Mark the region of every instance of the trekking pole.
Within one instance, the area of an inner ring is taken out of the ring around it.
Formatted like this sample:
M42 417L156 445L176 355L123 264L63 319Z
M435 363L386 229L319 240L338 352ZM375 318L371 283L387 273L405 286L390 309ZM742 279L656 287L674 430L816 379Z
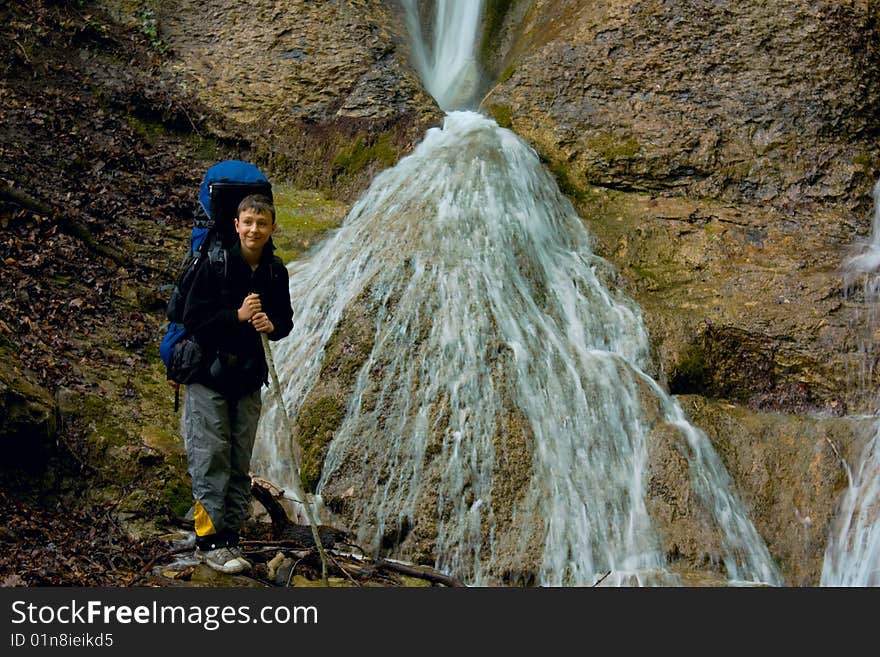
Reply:
M322 567L322 585L329 587L327 572L327 562L325 552L318 533L318 525L310 505L307 500L302 485L300 473L301 469L299 456L300 450L282 397L280 384L269 344L268 337L265 333L260 333L266 360L273 384L272 388L283 419L285 430L293 442L293 454L295 467L294 488L294 494L302 501L312 532L313 539L318 549Z

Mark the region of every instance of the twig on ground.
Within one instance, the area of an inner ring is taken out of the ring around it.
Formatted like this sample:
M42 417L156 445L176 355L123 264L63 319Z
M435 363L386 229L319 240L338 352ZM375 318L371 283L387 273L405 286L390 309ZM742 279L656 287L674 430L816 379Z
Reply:
M376 563L377 568L401 574L419 578L429 581L442 584L449 587L467 587L464 583L457 579L434 570L429 570L425 568L407 565L383 559L378 559Z
M140 575L132 581L129 585L132 586L141 580L146 578L147 575L158 561L177 554L194 550L192 546L188 546L186 547L181 547L166 551L156 556L148 562L142 570Z
M596 587L610 575L612 571L609 570L596 581L596 582L591 586Z
M359 587L362 585L354 579L351 575L334 557L332 553L328 551L327 554L328 556L344 575L357 586Z

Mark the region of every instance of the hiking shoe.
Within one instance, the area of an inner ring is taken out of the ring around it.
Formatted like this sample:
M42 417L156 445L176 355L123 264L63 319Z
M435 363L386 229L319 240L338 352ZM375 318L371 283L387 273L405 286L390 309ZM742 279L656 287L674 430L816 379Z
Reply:
M252 563L244 555L242 551L238 545L229 546L229 550L238 558L244 562L248 568L252 567Z
M213 569L219 572L230 574L239 573L250 568L251 564L238 552L238 554L228 547L221 547L212 550L204 551L197 549L195 554L198 559L204 562Z

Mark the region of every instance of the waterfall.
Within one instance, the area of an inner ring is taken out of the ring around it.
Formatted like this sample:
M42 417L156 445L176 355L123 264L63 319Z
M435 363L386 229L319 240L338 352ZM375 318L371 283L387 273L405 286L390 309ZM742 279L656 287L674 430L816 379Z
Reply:
M845 271L852 274L867 273L876 273L880 268L880 180L878 180L873 189L874 210L873 215L871 239L859 252L846 260L844 264Z
M471 108L479 93L480 75L476 57L476 47L482 12L482 0L436 0L433 16L424 17L419 8L424 4L417 0L401 0L412 42L414 64L426 89L444 111ZM430 42L423 37L425 24L433 23L433 38Z
M877 358L877 345L876 332L880 325L880 179L873 188L873 207L872 230L869 241L856 244L852 255L844 260L842 267L847 293L860 290L864 307L853 327L857 332L861 330L858 365L850 378L860 396L871 396Z
M820 584L824 586L880 586L880 486L880 423L876 423L873 437L865 446L855 478L848 469L850 484L844 496L837 520L838 526L836 531L831 537L825 554Z
M317 486L321 498L342 515L364 547L432 558L436 567L477 585L509 581L521 566L541 585L590 585L604 578L611 584L680 584L668 563L648 504L652 446L664 436L687 463L691 491L718 538L718 552L729 580L780 584L780 575L706 435L688 423L678 403L649 376L648 336L638 306L613 285L613 268L593 252L584 224L528 143L474 111L450 111L441 128L431 128L411 155L377 176L338 229L304 259L289 265L294 312L294 332L274 348L290 414L314 413L316 396L340 410ZM283 486L294 475L288 437L276 432L278 409L267 404L255 455L255 469ZM357 364L349 377L344 376L342 362ZM439 8L476 4L438 2ZM453 22L437 19L434 27L450 27ZM434 43L455 42L443 34ZM444 85L442 94L461 95Z
M841 503L834 533L830 536L825 555L820 583L824 586L880 586L880 495L880 415L874 423L872 436L863 450L855 476L847 469L849 485ZM873 380L873 344L878 323L877 313L880 308L880 215L880 179L873 188L874 209L871 240L844 262L845 278L851 281L863 276L862 289L866 306L865 321L868 330L862 350L864 363L860 377L861 385L867 385Z

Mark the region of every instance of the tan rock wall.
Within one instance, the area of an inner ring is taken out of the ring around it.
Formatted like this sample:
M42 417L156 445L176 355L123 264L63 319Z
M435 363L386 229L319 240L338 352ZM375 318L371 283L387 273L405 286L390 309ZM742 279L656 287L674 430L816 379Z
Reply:
M363 190L377 171L393 164L439 119L439 111L424 91L405 59L404 27L391 3L360 0L313 2L306 0L257 0L253 2L176 0L156 3L155 18L164 51L162 62L173 82L195 93L221 117L210 127L215 134L241 143L243 150L255 145L254 157L301 187L324 189L349 199ZM144 7L119 0L105 0L135 29L142 28Z

